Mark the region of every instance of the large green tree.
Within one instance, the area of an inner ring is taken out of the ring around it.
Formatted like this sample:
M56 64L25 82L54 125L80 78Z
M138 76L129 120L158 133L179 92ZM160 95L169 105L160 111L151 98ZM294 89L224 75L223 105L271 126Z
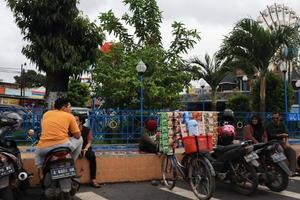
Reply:
M74 106L85 107L88 100L89 100L90 96L90 91L89 86L85 83L81 83L81 81L77 79L70 79L70 81L68 91L68 99L69 99L72 106Z
M45 86L46 81L46 77L43 74L39 73L38 73L34 70L26 70L28 71L23 71L21 75L19 76L14 76L15 82L21 85L23 86L21 87L29 88L36 87Z
M175 22L172 24L174 40L171 43L170 47L166 50L162 47L162 39L160 29L160 25L162 21L161 13L155 0L123 0L123 3L129 7L130 13L125 13L121 19L117 18L112 11L100 15L100 22L103 30L117 37L119 41L112 46L112 52L102 55L93 71L93 81L95 81L97 96L104 98L105 102L104 107L138 108L140 99L139 96L140 87L142 87L139 77L135 69L137 64L141 59L146 64L147 69L144 75L144 102L145 108L178 108L182 99L179 94L191 80L191 74L183 70L184 61L182 57L183 53L187 53L194 45L200 39L199 34L196 30L188 30L183 23ZM134 32L132 34L126 27L130 26Z
M198 57L194 57L194 58L190 60L190 64L189 69L193 74L193 79L198 80L202 78L210 85L211 89L212 110L216 110L216 94L219 84L222 80L228 71L229 69L226 65L228 60L224 59L220 59L214 54L212 58L207 54L206 53L204 60Z
M257 73L260 83L260 99L259 103L260 111L263 112L265 111L265 94L266 82L265 78L268 71L268 66L272 61L274 57L275 53L283 44L288 43L291 39L295 37L295 29L288 27L281 27L275 30L271 30L264 27L254 20L250 19L243 19L239 21L230 33L224 40L219 55L231 57L236 63L239 63L239 67L245 71L249 72L252 74Z
M102 41L103 37L99 33L97 26L89 21L87 18L82 16L77 8L78 0L54 0L48 1L42 0L38 1L18 0L6 0L7 4L13 12L16 22L21 31L27 44L21 51L31 62L35 63L40 71L44 71L46 74L47 101L49 106L57 96L66 95L68 89L69 77L72 75L77 75L81 73L96 61L99 54L97 48Z

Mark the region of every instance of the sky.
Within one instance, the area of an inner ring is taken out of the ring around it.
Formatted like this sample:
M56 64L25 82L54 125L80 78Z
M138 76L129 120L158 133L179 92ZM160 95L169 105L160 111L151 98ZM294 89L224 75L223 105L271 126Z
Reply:
M211 55L218 50L225 35L229 33L237 22L241 19L246 17L255 19L259 16L259 12L265 10L267 5L279 4L283 4L293 9L300 16L300 0L209 0L157 0L158 5L162 13L161 34L163 38L163 44L167 49L172 40L171 27L172 22L177 21L183 22L189 29L196 29L200 32L201 40L196 44L194 49L189 52L186 58L197 56L203 57L207 53ZM0 3L0 22L1 26L0 37L0 79L7 82L14 82L13 77L20 73L21 64L27 63L25 70L31 69L35 69L35 65L28 60L21 52L22 48L26 43L23 39L20 30L15 23L12 12L6 5L5 1L3 0ZM106 12L111 9L117 17L121 17L129 9L122 2L122 0L81 0L78 6L84 15L89 17L91 21L97 20L100 13ZM108 37L108 41L114 38Z

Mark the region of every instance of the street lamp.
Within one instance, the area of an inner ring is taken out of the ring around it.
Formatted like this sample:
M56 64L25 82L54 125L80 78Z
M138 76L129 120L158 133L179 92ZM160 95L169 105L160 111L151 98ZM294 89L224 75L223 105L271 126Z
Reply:
M247 89L247 83L248 79L247 75L243 75L242 79L243 83L243 90L246 91Z
M145 72L147 68L144 62L142 60L140 61L139 62L136 67L136 70L140 76L141 85L140 92L140 127L142 133L143 131L143 99L144 101L143 94L143 85L144 81L143 79L143 75Z
M205 83L202 83L201 86L202 90L201 88L201 92L202 96L201 94L202 98L202 111L206 110L205 109L205 104L204 99L205 101L204 96L204 91Z
M295 84L298 90L298 105L299 111L298 112L300 115L300 80L297 80L296 84Z
M284 89L285 105L285 113L289 112L288 111L288 104L287 91L287 87L286 74L287 70L286 63L287 62L283 61L280 66L280 69L283 74L284 78Z

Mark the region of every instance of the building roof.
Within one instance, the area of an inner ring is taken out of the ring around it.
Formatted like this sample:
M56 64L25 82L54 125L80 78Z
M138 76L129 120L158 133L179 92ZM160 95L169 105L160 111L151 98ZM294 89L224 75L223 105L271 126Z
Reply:
M231 84L235 85L236 83L236 75L234 73L230 72L226 75L225 76L220 83L220 85L225 84Z

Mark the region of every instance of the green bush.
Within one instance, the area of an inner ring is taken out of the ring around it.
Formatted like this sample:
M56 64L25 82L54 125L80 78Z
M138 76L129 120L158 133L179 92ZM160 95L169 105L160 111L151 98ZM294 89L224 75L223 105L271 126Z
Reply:
M238 94L233 96L227 101L226 106L226 108L229 108L236 112L248 112L252 111L251 106L251 104L250 97L242 94Z

